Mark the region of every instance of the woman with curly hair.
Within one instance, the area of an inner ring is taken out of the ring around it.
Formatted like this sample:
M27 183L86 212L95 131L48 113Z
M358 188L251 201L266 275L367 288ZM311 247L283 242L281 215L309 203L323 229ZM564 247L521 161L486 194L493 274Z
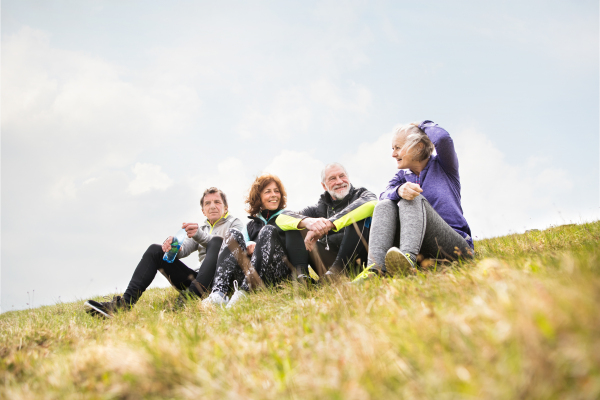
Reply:
M207 303L230 306L246 296L248 292L266 284L273 285L296 274L299 279L306 279L308 268L308 254L300 231L282 231L275 223L276 217L285 209L287 197L285 189L277 175L263 174L255 179L245 201L247 211L251 220L243 230L230 229L224 240L219 254L212 292L203 302ZM233 284L235 291L229 303L226 296Z

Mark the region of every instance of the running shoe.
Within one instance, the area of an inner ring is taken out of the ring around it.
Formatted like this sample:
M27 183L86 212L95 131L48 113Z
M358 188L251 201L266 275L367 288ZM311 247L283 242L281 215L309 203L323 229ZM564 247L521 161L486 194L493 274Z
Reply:
M308 270L310 278L312 279L316 282L318 282L320 278L319 277L318 275L311 266L308 266Z
M223 294L217 292L213 292L201 302L205 305L217 305L223 307L228 304L229 299L228 298L228 297Z
M344 270L336 265L332 265L324 275L325 279L331 283L336 282L341 278Z
M89 300L84 303L84 308L88 314L96 316L101 316L107 318L112 318L115 313L121 310L128 310L130 307L126 303L122 296L113 296L113 300L106 302L98 302L93 300Z
M244 299L248 297L248 293L245 291L240 289L235 291L227 305L226 308L230 309L231 308L239 302L244 300Z
M398 275L404 276L408 275L412 273L416 267L416 258L409 253L402 253L397 247L393 247L388 250L385 259L385 264L387 272L393 275L400 274Z
M379 269L375 267L375 264L371 264L371 265L367 267L358 275L356 277L353 281L349 282L352 284L360 284L368 280L372 279L376 277L381 277L382 273Z

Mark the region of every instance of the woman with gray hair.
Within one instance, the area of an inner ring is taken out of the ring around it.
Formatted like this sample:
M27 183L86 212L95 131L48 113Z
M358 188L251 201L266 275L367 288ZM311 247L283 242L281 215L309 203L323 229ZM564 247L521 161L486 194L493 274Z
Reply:
M389 183L374 211L369 244L369 267L358 276L356 281L367 279L375 274L395 273L406 274L413 271L416 266L418 253L427 258L443 258L453 260L472 257L474 248L471 232L461 207L461 189L457 157L452 140L448 132L430 120L397 127L394 131L392 142L392 155L397 161L398 172Z

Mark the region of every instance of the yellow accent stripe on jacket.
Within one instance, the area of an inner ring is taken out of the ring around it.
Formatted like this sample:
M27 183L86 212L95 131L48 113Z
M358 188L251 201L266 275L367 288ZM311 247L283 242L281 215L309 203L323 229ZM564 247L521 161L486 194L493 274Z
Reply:
M345 227L353 223L367 218L372 216L375 207L378 201L377 200L373 200L363 204L355 209L347 213L338 219L331 222L336 226L332 230L336 232Z
M304 218L299 218L291 215L282 213L278 216L276 220L276 224L284 231L297 230L302 230L297 226L302 220Z

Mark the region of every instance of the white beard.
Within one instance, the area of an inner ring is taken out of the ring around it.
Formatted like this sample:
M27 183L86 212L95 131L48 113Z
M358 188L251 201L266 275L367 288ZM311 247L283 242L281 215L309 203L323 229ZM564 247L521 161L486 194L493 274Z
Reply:
M344 199L348 194L350 189L350 185L348 185L343 192L339 193L340 192L336 193L335 192L334 190L328 190L328 192L333 199L338 201Z

